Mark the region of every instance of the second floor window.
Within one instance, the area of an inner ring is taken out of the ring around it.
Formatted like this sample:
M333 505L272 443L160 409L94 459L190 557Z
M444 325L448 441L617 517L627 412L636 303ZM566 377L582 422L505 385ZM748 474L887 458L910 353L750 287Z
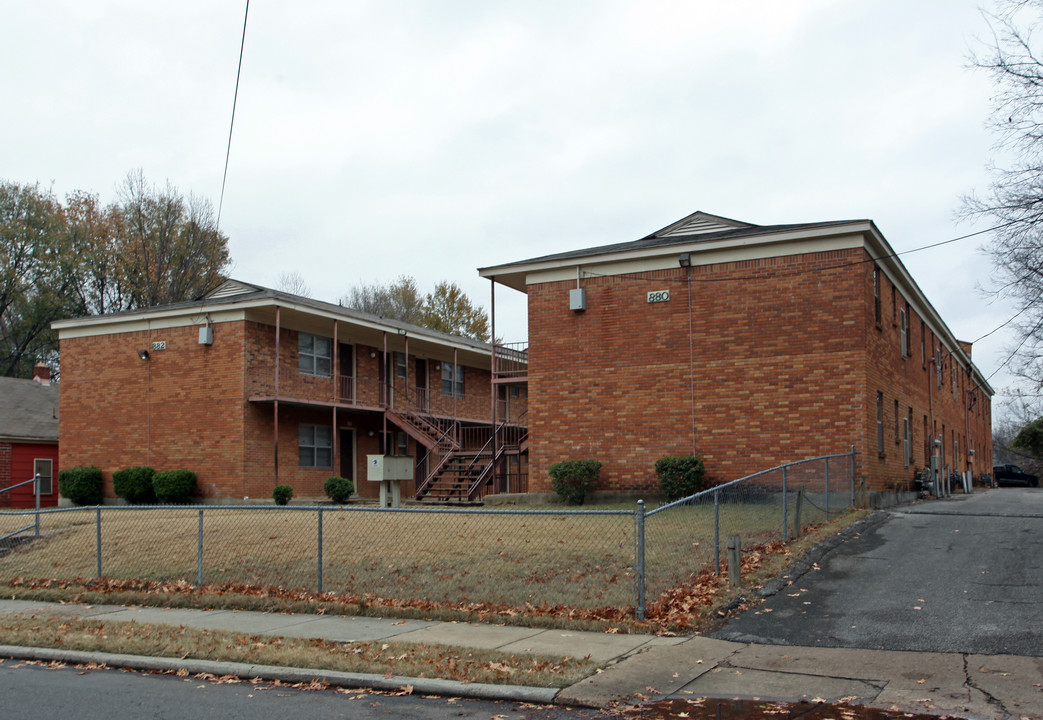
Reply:
M442 394L448 396L463 397L465 388L464 383L464 367L460 365L455 365L452 363L442 363L441 367L442 377Z
M332 363L332 339L300 332L298 346L299 368L301 373L328 377L331 373Z

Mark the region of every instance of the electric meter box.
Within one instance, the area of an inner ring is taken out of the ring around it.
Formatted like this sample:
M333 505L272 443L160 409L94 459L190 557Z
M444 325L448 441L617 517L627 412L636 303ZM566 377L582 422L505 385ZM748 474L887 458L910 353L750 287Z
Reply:
M368 481L380 482L394 480L409 480L413 478L414 461L413 456L367 455L367 477Z

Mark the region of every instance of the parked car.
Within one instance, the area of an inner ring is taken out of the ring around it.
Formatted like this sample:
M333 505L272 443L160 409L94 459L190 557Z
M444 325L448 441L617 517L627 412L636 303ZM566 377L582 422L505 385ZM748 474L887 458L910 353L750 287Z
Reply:
M1004 487L1016 487L1020 486L1029 487L1038 487L1038 476L1022 471L1018 466L1008 464L993 467L993 473L994 481L997 486Z

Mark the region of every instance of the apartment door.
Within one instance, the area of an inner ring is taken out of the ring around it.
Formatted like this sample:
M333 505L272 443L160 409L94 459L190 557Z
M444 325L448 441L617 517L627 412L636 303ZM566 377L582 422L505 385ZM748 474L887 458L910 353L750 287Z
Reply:
M418 409L425 412L429 410L428 369L428 363L426 359L417 358L415 361L415 380L417 391L417 403Z
M354 345L340 343L338 349L339 361L338 376L338 400L344 402L355 403L355 370Z
M339 445L340 455L339 472L340 476L355 482L356 471L355 448L355 430L343 428L339 432Z

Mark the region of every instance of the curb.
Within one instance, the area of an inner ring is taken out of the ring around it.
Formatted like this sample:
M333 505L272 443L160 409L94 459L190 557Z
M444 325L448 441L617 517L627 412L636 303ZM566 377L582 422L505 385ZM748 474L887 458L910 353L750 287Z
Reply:
M560 689L454 681L450 680L383 675L201 660L154 657L96 652L0 645L0 658L28 660L55 661L73 664L97 663L112 667L147 671L172 672L183 669L192 674L235 675L246 680L256 678L287 683L307 683L317 680L326 682L335 687L397 691L408 685L418 694L460 697L488 700L497 700L549 705L554 704Z
M790 585L807 573L829 552L858 534L872 529L885 522L891 516L887 511L879 510L852 524L836 534L827 538L803 554L800 558L796 559L790 569L785 573L773 579L754 592L763 598L771 597Z

